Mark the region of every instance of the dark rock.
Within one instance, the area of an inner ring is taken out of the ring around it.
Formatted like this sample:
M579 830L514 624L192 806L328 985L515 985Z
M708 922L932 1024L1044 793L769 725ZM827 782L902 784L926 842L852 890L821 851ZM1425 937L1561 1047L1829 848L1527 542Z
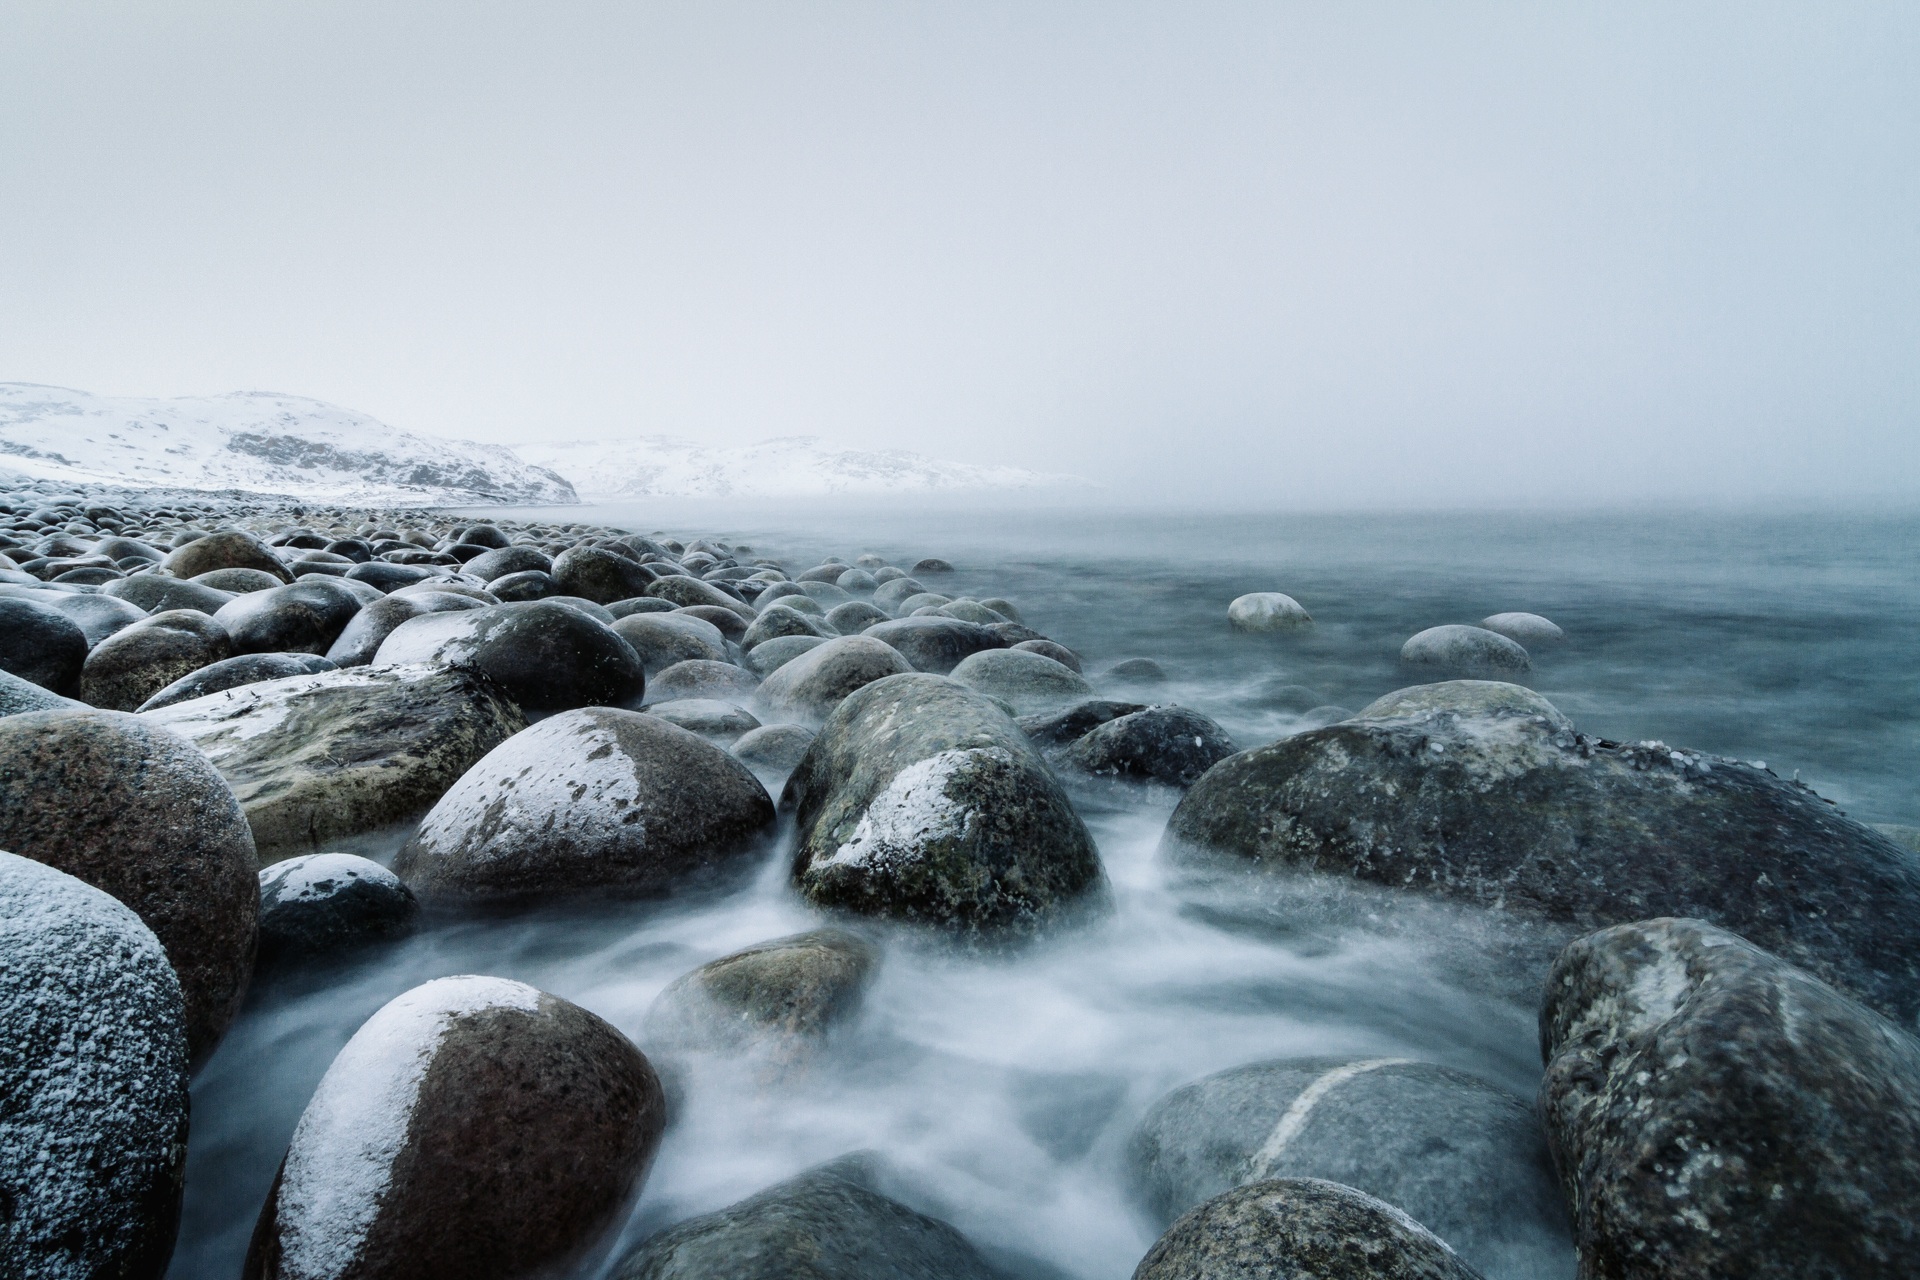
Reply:
M891 615L880 609L863 601L851 601L832 608L827 614L825 620L830 627L844 635L858 634L876 623L890 620Z
M633 706L643 698L645 683L641 658L618 632L575 610L548 600L486 607L475 611L433 614L408 621L392 632L376 653L375 667L424 662L472 669L486 675L532 716L584 706ZM614 625L626 626L634 620L624 619Z
M746 621L750 622L756 617L752 608L720 586L695 578L679 575L667 575L658 579L647 588L647 595L667 600L681 607L704 605L710 605L728 609L737 613Z
M124 600L151 613L182 609L192 609L210 616L234 598L234 594L198 583L155 574L139 574L104 586L101 594Z
M943 559L929 557L917 561L912 568L911 572L916 574L925 573L933 574L954 572L953 566Z
M437 979L399 996L373 1015L333 1061L302 1116L255 1230L243 1274L249 1280L341 1276L507 1278L567 1274L618 1219L645 1176L664 1127L666 1103L647 1058L610 1024L566 1001L506 979L467 976Z
M795 811L798 833L793 874L803 893L817 904L964 930L1034 931L1104 882L1091 838L1047 768L1012 721L986 699L951 680L915 674L893 676L865 686L840 703L787 783L782 803Z
M231 635L236 653L292 652L325 654L363 605L359 596L334 580L309 580L238 597L213 616Z
M1887 1280L1911 1275L1920 1233L1920 1043L1859 1003L1734 935L1696 920L1659 919L1609 928L1568 946L1550 972L1540 1024L1546 1070L1538 1103L1574 1215L1582 1277L1740 1276L1745 1280Z
M274 864L259 874L261 902L259 960L262 965L345 950L407 935L418 926L419 906L410 889L391 871L368 859L345 853L321 853L296 856Z
M458 531L454 538L455 543L468 544L488 549L505 549L512 545L505 532L490 524L475 524Z
M827 642L824 636L777 636L759 644L743 654L747 667L764 677L803 654Z
M582 614L610 627L617 619L604 605L576 596L564 595L546 597L553 602L573 609Z
M1133 713L1101 724L1070 745L1059 757L1059 763L1086 774L1156 782L1175 787L1190 787L1213 765L1235 753L1236 749L1228 734L1213 720L1181 706L1162 706Z
M604 889L656 893L694 872L724 866L754 852L775 818L767 792L746 766L706 740L655 717L599 706L562 714L514 736L469 770L426 817L394 868L424 899L450 901L509 900Z
M355 563L365 563L371 560L373 555L371 545L361 539L339 539L327 543L324 549L330 553L341 556Z
M413 618L435 613L468 611L482 607L486 603L463 594L443 591L423 591L415 587L408 587L362 607L352 616L326 651L326 657L339 668L370 663L387 637L403 623Z
M964 659L976 653L1004 648L1006 642L986 628L954 619L936 616L903 618L876 624L863 633L898 650L916 670L941 675L949 673Z
M544 599L560 594L559 584L548 574L537 570L528 570L492 579L488 585L491 592L502 602L523 602Z
M129 627L146 619L148 612L129 602L99 593L49 593L44 603L65 615L79 625L91 647Z
M439 576L434 570L421 566L400 564L383 560L375 560L355 565L344 575L347 580L364 582L384 592L391 592L402 587L429 581Z
M1143 658L1120 660L1100 674L1103 679L1139 683L1161 683L1167 680L1167 674L1160 664L1151 659Z
M132 911L105 893L55 868L0 852L0 1146L0 1270L10 1277L116 1277L157 1280L167 1269L179 1222L188 1132L187 1048L180 984L160 942Z
M1529 655L1522 646L1505 636L1484 628L1460 625L1444 625L1423 630L1406 641L1400 653L1401 663L1409 667L1429 668L1439 672L1498 678L1529 672L1531 668Z
M828 638L828 628L794 608L780 604L764 609L738 640L744 650L750 652L770 640L793 636Z
M232 569L249 569L266 573L281 583L292 581L292 574L265 543L243 532L226 530L198 538L171 552L164 562L164 567L177 578L194 579L211 572Z
M464 567L465 571L491 583L508 576L526 572L538 572L551 575L555 561L536 548L527 546L510 546L492 551L467 562Z
M646 1042L679 1051L720 1052L770 1046L780 1058L800 1055L856 1015L878 960L875 950L859 936L831 927L764 942L709 962L674 982L657 1000L646 1017Z
M1076 673L1083 673L1082 663L1078 655L1065 646L1043 638L1020 640L1010 646L1013 650L1036 653L1060 663Z
M80 674L79 697L88 704L109 710L134 711L163 689L201 669L228 658L233 650L228 633L218 620L196 611L183 609L155 614L103 641L90 652Z
M993 649L971 655L952 668L951 679L1011 704L1019 714L1030 714L1083 701L1093 695L1093 688L1082 676L1052 658L1028 651Z
M1412 689L1385 697L1349 720L1289 737L1220 762L1188 793L1170 819L1164 848L1174 857L1208 850L1277 870L1318 871L1587 930L1661 913L1683 913L1736 930L1909 1025L1920 1008L1920 859L1834 809L1809 790L1747 763L1648 743L1622 745L1581 735L1544 698L1518 686L1465 680Z
M1113 720L1149 709L1143 704L1093 698L1065 710L1020 717L1016 723L1032 742L1044 749L1070 744L1094 729Z
M254 959L258 905L256 850L239 805L214 767L186 739L137 717L114 711L38 711L0 719L0 847L65 871L103 890L131 908L159 938L181 980L190 1052L197 1061L208 1054L239 1008Z
M822 720L850 693L880 679L912 670L900 653L879 641L863 636L839 637L811 649L779 667L759 687L759 699L775 712L811 720Z
M191 579L195 583L205 587L239 595L272 589L283 584L285 580L261 570L249 568L230 568L211 571Z
M88 651L87 637L79 625L59 611L41 603L18 597L0 597L0 669L60 695L75 691Z
M617 619L640 613L663 613L676 612L679 608L669 601L643 596L616 602L607 606L608 610Z
M4 670L0 670L0 717L35 711L84 708L85 704L54 693Z
M713 625L726 639L738 642L743 639L748 628L748 622L732 610L710 605L693 605L678 610L682 615L700 619Z
M142 712L152 711L248 685L294 676L315 674L336 669L331 660L310 654L264 653L243 655L218 661L194 671L159 690L136 709Z
M633 648L649 675L655 675L677 664L688 661L726 662L727 654L724 638L712 624L680 612L665 614L630 614L615 621L612 630Z
M693 698L729 701L744 701L752 697L762 681L750 671L729 663L703 659L692 659L676 663L662 670L648 682L646 703Z
M798 765L816 735L800 725L778 724L751 730L733 743L731 750L736 757L755 767L773 772L789 772Z
M760 721L749 712L738 706L718 699L700 698L685 698L650 703L644 708L647 714L657 716L669 723L705 737L722 739L728 742L762 726Z
M622 555L595 547L575 546L554 559L550 572L561 594L575 595L602 604L644 595L657 576L650 569Z

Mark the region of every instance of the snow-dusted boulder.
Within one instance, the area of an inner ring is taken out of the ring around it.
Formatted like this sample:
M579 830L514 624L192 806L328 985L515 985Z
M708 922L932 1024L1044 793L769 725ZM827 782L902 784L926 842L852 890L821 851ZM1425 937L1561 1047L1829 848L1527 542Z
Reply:
M48 865L0 851L0 1204L0 1273L18 1280L69 1280L100 1276L155 1280L165 1272L178 1227L188 1131L187 1048L180 983L158 939L134 912L104 892Z
M1251 632L1282 632L1302 630L1313 626L1313 620L1305 608L1290 596L1279 592L1254 592L1237 597L1228 607L1228 619L1232 629Z
M260 873L261 908L259 957L262 965L280 960L327 953L406 935L418 925L418 901L400 878L373 860L338 852L302 855L276 863Z

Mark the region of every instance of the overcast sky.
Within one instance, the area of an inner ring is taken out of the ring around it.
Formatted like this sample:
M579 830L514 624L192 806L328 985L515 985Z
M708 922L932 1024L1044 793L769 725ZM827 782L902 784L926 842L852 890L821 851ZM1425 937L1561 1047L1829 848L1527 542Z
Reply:
M672 434L725 444L791 433L1081 474L1136 496L1298 506L1920 496L1920 4L1203 3L513 3L0 0L0 377L130 395L285 390L360 408L405 429L494 440Z

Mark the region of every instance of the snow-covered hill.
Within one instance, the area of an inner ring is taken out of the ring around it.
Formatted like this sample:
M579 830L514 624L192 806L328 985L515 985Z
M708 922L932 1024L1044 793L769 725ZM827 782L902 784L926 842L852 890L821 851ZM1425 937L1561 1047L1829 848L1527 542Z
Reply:
M305 397L259 392L168 399L114 398L61 388L20 383L0 383L0 468L45 478L143 487L246 491L290 495L316 502L381 505L559 504L578 501L573 487L558 474L523 461L504 447L411 435L356 412Z
M1008 466L986 466L941 460L906 451L873 452L840 449L816 437L784 437L742 447L710 447L666 436L616 442L577 441L515 444L517 454L567 476L581 493L596 497L748 497L793 498L851 494L864 495L1086 487L1087 482L1068 476L1048 475Z

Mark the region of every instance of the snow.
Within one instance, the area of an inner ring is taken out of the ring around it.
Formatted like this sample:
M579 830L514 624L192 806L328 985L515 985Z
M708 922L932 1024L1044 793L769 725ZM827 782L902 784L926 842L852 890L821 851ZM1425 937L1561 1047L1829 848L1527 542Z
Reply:
M277 903L325 900L340 890L346 883L362 879L399 886L401 882L391 871L363 857L341 853L320 853L292 858L268 867L260 873L263 898L271 893Z
M506 979L469 975L435 979L394 998L364 1023L330 1065L296 1127L287 1156L277 1204L283 1275L288 1280L329 1280L347 1273L377 1217L391 1178L393 1163L405 1144L422 1082L446 1033L464 1016L496 1007L536 1012L541 993L533 987Z
M851 836L829 857L815 864L817 868L845 865L859 866L909 853L925 841L964 837L973 813L947 796L947 783L981 759L1011 764L1011 754L999 748L966 748L940 752L902 768L870 802Z
M572 503L578 499L568 482L498 446L423 437L400 431L366 415L304 397L262 391L167 399L97 396L83 391L21 383L0 383L0 468L45 479L207 491L235 490L292 495L315 502L380 505Z

